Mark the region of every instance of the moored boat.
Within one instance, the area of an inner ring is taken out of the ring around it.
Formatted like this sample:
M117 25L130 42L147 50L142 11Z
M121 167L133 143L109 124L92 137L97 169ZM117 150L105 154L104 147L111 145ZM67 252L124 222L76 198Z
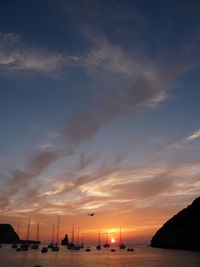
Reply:
M38 242L39 242L39 221L37 224L36 240ZM37 243L34 243L31 247L31 249L37 250L39 248L39 244Z
M121 249L125 249L126 247L126 245L122 243L122 237L121 230L121 226L120 229L120 237L119 248Z
M84 249L84 234L82 232L82 238L80 246L80 249Z
M47 253L48 252L48 248L46 247L42 247L41 253Z
M49 243L48 248L51 248L51 250L54 246L54 236L55 228L55 224L53 224L52 233L52 240L50 244Z
M27 243L29 239L30 225L30 216L28 220L27 231L26 242L22 243L19 248L18 246L16 249L16 251L27 251L29 249L30 245Z
M39 244L36 243L32 245L31 248L32 249L36 250L37 249L39 248Z
M135 248L130 247L132 248L128 247L130 248L127 248L127 251L132 252L136 251L133 249Z
M109 248L110 246L110 244L108 242L108 233L106 231L106 243L102 246L105 248Z
M67 249L72 250L74 250L75 246L73 242L70 242L67 247Z
M91 251L90 246L87 246L85 250L86 252L90 252Z
M30 245L26 243L24 243L20 245L21 246L17 248L16 251L27 251L28 250Z
M56 244L52 247L52 251L57 252L59 251L58 240L59 242L59 233L60 219L60 215L58 218L57 229Z
M77 242L77 243L75 247L74 246L74 250L78 250L76 251L80 250L79 239L79 234L80 230L78 226Z
M56 243L56 245L52 247L52 251L57 252L59 251L59 247Z
M100 237L100 227L99 225L99 229L98 240L98 245L96 246L96 250L101 250Z
M73 223L72 229L71 238L71 242L68 244L67 249L72 250L76 249L75 248L74 239L74 225Z

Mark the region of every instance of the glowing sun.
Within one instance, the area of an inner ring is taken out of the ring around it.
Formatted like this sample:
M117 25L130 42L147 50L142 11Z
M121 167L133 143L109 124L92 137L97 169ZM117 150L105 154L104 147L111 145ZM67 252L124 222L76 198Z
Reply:
M112 238L111 241L111 243L115 243L115 238Z

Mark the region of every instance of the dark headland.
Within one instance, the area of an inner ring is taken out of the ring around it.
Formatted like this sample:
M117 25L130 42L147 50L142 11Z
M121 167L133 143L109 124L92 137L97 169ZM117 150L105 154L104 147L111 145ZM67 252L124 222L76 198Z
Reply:
M176 249L195 250L200 250L200 197L199 197L193 201L193 203L186 208L182 210L165 223L156 233L153 237L151 241L151 247L164 248Z
M0 243L18 243L20 240L18 236L11 225L9 224L0 224Z
M37 240L21 240L10 224L0 224L0 244L6 244L21 243L40 244L41 242Z

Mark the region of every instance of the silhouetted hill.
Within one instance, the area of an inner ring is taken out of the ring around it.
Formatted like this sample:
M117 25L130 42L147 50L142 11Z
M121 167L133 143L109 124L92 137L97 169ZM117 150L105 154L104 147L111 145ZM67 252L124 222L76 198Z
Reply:
M151 247L168 248L180 249L195 250L200 250L200 197L193 201L193 203L186 208L181 211L176 215L166 222L156 233L153 237L151 241Z
M19 242L19 238L18 236L11 225L9 224L0 224L0 243L15 243Z

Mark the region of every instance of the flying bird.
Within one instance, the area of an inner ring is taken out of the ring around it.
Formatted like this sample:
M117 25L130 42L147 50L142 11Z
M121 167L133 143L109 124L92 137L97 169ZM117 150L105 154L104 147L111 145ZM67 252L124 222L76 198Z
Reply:
M89 213L88 216L94 216L96 214L94 213Z

